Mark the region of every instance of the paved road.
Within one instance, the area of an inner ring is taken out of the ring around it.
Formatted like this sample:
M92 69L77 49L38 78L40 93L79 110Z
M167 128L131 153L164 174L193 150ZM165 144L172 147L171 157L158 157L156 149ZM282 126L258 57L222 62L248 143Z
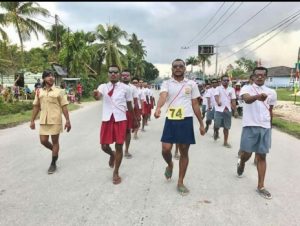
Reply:
M140 133L140 140L132 140L131 149L134 159L124 159L120 171L123 181L117 186L112 184L112 171L108 166L108 156L99 150L99 130L101 110L101 102L95 102L71 113L72 130L69 134L65 132L61 135L61 152L58 162L58 172L52 175L47 175L47 170L50 163L51 153L43 148L38 139L38 131L31 131L28 123L12 128L0 131L0 225L10 226L23 225L130 225L264 225L300 225L300 166L299 161L300 157L299 140L273 129L273 140L271 153L268 157L268 168L266 178L266 187L272 192L273 200L266 200L256 194L257 174L252 158L246 165L244 178L237 178L236 173L237 154L241 130L241 119L234 119L229 139L234 148L230 149L222 147L222 140L213 141L211 129L204 137L200 137L199 132L195 123L197 144L190 147L190 162L185 181L191 192L188 196L182 197L176 191L176 184L178 176L178 161L174 159L175 167L172 180L167 182L163 176L165 165L161 153L160 138L164 119L152 120L144 133Z

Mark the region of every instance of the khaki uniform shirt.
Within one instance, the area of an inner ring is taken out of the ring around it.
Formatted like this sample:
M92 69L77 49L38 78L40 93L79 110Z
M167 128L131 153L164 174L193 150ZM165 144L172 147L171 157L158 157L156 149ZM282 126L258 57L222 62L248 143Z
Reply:
M36 93L33 105L39 105L41 110L40 115L40 124L62 124L62 107L69 104L67 100L67 97L63 89L57 88L53 85L48 92L46 88L40 88Z

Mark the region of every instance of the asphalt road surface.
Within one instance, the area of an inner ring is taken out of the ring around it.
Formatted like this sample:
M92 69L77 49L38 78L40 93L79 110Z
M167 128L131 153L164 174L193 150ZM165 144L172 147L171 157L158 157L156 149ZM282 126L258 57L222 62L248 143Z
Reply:
M244 175L241 179L236 176L236 167L241 131L241 119L233 119L228 141L234 146L230 149L222 147L223 135L221 131L221 139L213 141L211 128L205 136L200 136L197 123L194 119L196 143L190 147L190 161L184 183L190 190L190 194L186 196L179 195L176 190L178 175L178 160L174 160L174 170L172 179L167 182L164 176L165 163L161 155L161 146L160 139L165 118L154 119L153 115L145 132L139 132L139 139L131 142L130 152L134 155L132 159L124 159L119 172L123 182L118 185L112 185L112 170L108 165L109 156L100 150L99 137L102 103L98 101L84 105L81 109L70 113L72 128L71 133L63 132L60 137L60 155L57 163L58 169L54 175L48 175L47 170L51 161L51 152L43 147L39 142L38 130L30 130L28 123L0 131L0 226L51 225L148 225L185 225L300 225L300 140L273 129L272 134L273 138L270 153L267 157L267 170L265 186L273 195L273 200L267 200L256 194L257 174L252 157L246 164Z

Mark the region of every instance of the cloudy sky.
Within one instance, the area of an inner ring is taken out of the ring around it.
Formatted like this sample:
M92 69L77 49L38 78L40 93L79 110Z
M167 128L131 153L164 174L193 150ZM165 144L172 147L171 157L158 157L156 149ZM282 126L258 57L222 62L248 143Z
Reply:
M216 2L94 2L40 2L40 6L48 9L53 16L57 14L64 25L69 26L72 31L82 30L86 31L95 31L97 24L115 24L130 34L135 33L139 39L143 39L147 52L146 60L154 64L160 71L160 76L170 75L170 63L176 58L186 59L191 56L197 56L198 46L208 44L219 46L218 51L218 72L225 70L227 65L242 57L249 58L255 60L261 59L262 64L267 67L280 66L286 66L293 67L297 59L300 42L300 6L299 2ZM26 49L39 46L46 40L41 35L38 41L33 37L31 41L25 43ZM37 21L49 28L54 21L53 17ZM206 71L212 74L215 70L216 55L211 57L212 65ZM8 30L13 43L19 43L14 30Z

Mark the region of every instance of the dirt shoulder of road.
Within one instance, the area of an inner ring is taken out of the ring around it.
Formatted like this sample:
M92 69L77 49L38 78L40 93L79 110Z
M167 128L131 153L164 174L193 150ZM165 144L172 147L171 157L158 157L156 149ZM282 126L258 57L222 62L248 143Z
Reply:
M299 105L295 105L293 102L287 101L277 101L277 104L274 106L273 113L275 117L278 117L288 121L299 123L300 123L300 107Z

